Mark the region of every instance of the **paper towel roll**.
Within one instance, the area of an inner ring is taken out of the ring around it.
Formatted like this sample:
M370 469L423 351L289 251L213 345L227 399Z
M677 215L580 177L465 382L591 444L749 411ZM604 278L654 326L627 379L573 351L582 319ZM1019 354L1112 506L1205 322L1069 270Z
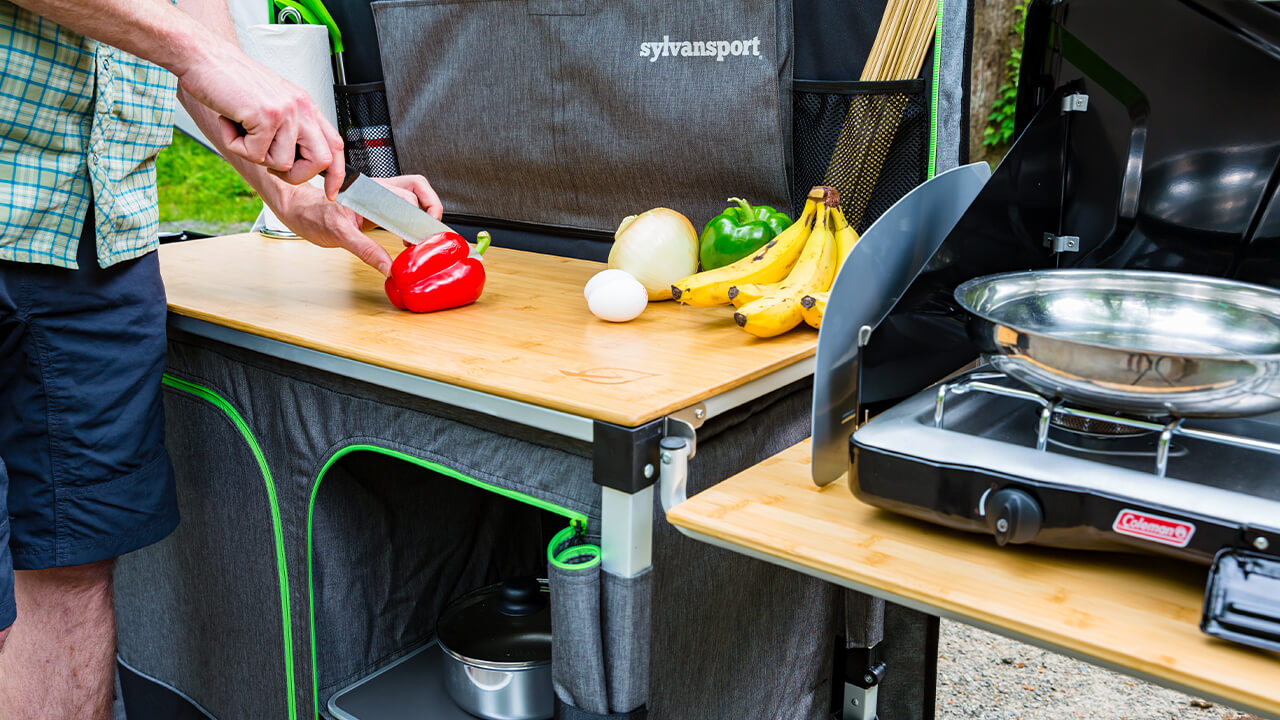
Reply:
M328 30L321 25L294 25L260 24L243 29L240 40L246 54L276 72L308 93L335 127L337 122L333 86L334 82L331 61Z
M241 47L248 55L307 92L332 125L337 126L336 110L333 86L334 82L330 57L329 34L325 27L318 25L298 25L260 24L238 29ZM279 235L293 235L264 203L263 210L254 226L256 230Z

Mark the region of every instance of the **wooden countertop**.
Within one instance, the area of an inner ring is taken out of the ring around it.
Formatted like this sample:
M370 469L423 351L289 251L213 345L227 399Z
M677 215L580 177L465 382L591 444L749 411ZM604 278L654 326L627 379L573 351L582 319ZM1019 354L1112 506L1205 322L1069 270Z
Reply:
M1251 649L1209 637L1198 630L1207 568L1152 556L1070 551L1034 547L998 548L990 537L955 531L872 508L853 498L844 480L819 490L810 480L810 447L806 441L687 500L666 515L673 524L788 563L847 580L883 597L910 601L940 614L968 621L1274 717L1280 717L1280 654Z
M817 333L805 327L771 340L758 340L735 326L729 308L698 309L669 302L650 303L642 317L625 324L608 323L591 316L581 293L584 284L603 264L497 248L486 252L487 285L481 299L471 306L422 315L397 310L385 299L382 276L342 250L319 248L301 240L270 239L254 233L164 245L159 254L171 312L293 344L544 407L627 426L639 425L692 405L814 355ZM395 255L402 246L392 235L379 231L371 234Z

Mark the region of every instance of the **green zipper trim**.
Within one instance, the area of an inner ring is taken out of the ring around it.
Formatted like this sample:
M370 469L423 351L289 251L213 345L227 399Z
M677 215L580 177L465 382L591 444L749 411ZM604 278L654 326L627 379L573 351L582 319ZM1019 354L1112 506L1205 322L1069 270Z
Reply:
M162 379L163 384L176 390L186 392L208 402L223 412L241 434L258 464L267 492L272 522L281 602L285 675L288 698L287 704L290 718L297 720L298 716L296 707L293 653L287 568L281 519L275 487L270 470L260 447L247 423L234 407L225 399L210 389L165 373Z
M563 570L573 571L588 569L601 563L602 551L598 545L590 544L575 545L557 553L558 547L581 531L580 527L574 524L556 534L549 543L547 550L547 560L553 566ZM588 561L570 562L584 556L593 556Z
M937 0L937 15L935 25L935 39L933 65L933 76L931 92L930 133L930 143L928 159L927 179L935 177L937 148L939 95L943 32L944 6L944 0Z
M350 453L360 451L374 452L404 461L497 494L570 519L570 526L556 536L585 528L588 521L587 515L520 492L475 479L439 463L422 459L399 451L368 444L360 443L343 447L330 456L320 469L310 495L307 518L307 562L310 626L310 641L314 711L319 714L317 654L316 645L315 601L313 565L313 530L314 507L320 486L329 469L341 458Z

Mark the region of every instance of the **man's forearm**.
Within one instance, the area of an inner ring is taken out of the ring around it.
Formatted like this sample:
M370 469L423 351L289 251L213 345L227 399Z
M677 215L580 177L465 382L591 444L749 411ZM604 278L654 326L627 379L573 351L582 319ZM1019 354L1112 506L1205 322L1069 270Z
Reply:
M252 163L229 152L222 142L216 113L192 97L181 86L178 90L178 98L209 141L214 144L225 158L273 209L279 209L283 196L291 191L291 186L268 172L266 168ZM238 46L238 38L225 0L178 0L178 7L209 34Z
M180 76L195 64L203 61L209 50L209 33L189 14L180 10L167 0L14 0L17 5L81 34L119 48L162 67Z

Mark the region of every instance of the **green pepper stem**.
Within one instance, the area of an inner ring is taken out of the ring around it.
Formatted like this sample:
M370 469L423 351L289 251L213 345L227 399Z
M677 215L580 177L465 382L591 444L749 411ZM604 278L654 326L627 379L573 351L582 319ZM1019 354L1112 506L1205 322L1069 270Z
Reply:
M487 231L480 231L476 238L476 252L482 256L491 244L491 234Z
M754 208L750 205L748 201L742 198L732 197L727 201L737 203L739 207L737 209L739 216L739 224L745 224L754 221Z

